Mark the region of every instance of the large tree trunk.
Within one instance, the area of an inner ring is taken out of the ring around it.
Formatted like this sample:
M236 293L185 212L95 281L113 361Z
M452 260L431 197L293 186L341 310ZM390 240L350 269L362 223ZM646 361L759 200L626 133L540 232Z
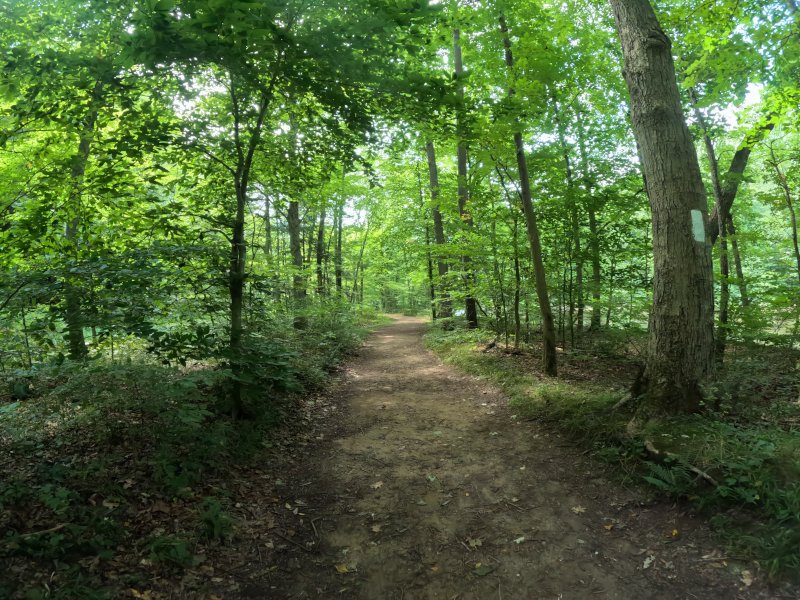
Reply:
M92 91L92 108L80 133L78 151L71 161L70 172L72 190L70 196L69 209L72 214L67 221L65 229L65 240L77 264L79 257L79 248L80 206L86 169L88 162L98 114L98 107L103 89L103 83L97 80ZM81 304L81 287L75 277L67 276L65 280L65 316L70 360L83 360L88 354L84 333L84 322Z
M442 319L452 317L452 306L447 287L448 263L441 251L446 246L446 240L444 232L443 221L440 209L440 194L437 165L433 141L428 141L426 145L426 153L429 170L430 193L431 199L431 213L434 225L434 240L439 250L437 254L437 263L439 278L440 294L439 315Z
M464 225L468 230L472 229L474 223L472 215L468 207L470 196L468 183L467 162L468 149L466 140L467 136L465 118L463 74L463 67L459 29L453 29L453 47L455 71L455 77L458 85L459 105L457 116L458 146L457 145L458 200L459 214ZM475 277L469 254L465 253L462 258L466 279L465 312L468 328L473 329L478 328L478 320L477 303L474 295Z
M639 387L645 392L632 423L633 427L653 418L698 411L703 399L702 387L714 374L713 346L714 330L711 255L705 227L707 220L707 202L694 145L684 118L676 80L670 42L664 33L648 0L611 0L624 57L624 75L631 98L631 119L635 136L639 143L652 213L654 264L654 296L650 320L647 363Z
M538 226L530 189L530 181L524 145L521 131L514 132L514 142L519 173L520 181L522 207L527 227L527 233L534 272L536 289L542 321L543 343L543 367L546 374L553 376L557 376L556 333L547 285ZM500 24L504 39L505 58L510 71L513 67L513 56L505 18L501 16ZM509 96L514 96L514 88L509 87Z

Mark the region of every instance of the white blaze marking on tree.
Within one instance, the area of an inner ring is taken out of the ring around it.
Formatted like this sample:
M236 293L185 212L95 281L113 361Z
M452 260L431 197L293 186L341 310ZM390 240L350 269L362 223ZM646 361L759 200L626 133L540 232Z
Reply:
M691 211L693 233L694 239L698 242L706 242L705 227L705 221L701 211L696 209Z

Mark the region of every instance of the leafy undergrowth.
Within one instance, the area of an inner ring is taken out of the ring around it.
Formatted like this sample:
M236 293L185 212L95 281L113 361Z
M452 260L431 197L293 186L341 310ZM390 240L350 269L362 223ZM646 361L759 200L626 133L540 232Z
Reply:
M592 450L597 457L610 463L621 478L645 483L669 497L688 499L704 510L735 556L755 560L770 577L800 577L800 401L800 375L796 366L797 356L752 348L747 352L737 349L729 355L729 364L717 387L709 391L708 410L705 414L664 421L632 436L626 430L631 408L614 409L616 404L628 395L627 389L637 372L637 361L619 350L619 345L599 336L586 342L587 349L560 353L559 378L543 376L536 348L517 353L485 349L494 334L486 331L443 330L432 327L426 336L426 344L448 362L501 387L509 397L512 409L523 417L539 421L568 434Z
M288 329L250 347L249 419L232 421L226 396L227 371L199 363L181 370L143 362L112 364L97 361L80 368L65 366L42 373L25 383L33 397L18 402L0 398L0 592L1 598L84 598L149 597L150 591L177 579L184 595L205 585L213 585L214 573L206 558L241 525L231 517L232 482L270 450L276 425L297 428L299 397L324 383L327 372L357 347L376 319L311 321L301 337L289 335Z

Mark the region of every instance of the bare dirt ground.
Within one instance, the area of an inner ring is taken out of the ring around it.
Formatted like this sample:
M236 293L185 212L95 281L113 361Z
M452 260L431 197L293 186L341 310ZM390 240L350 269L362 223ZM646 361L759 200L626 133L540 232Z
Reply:
M536 424L515 419L500 391L446 365L422 346L423 320L398 316L395 323L375 333L352 363L323 410L329 415L319 423L306 448L283 465L275 465L263 508L253 518L267 524L264 539L240 551L250 562L242 569L236 597L280 599L573 599L596 598L645 599L790 597L768 590L752 567L732 564L713 543L704 522L686 513L687 508L649 501L643 491L623 488L605 478L604 469L566 440Z

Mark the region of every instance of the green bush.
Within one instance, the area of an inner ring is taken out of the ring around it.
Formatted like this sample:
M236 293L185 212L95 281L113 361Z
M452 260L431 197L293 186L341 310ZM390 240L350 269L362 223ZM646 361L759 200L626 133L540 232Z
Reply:
M197 561L192 551L192 545L188 540L172 535L156 535L145 544L149 559L155 562L164 564L180 568L186 568L192 566Z
M200 518L202 525L202 536L213 541L217 541L225 539L232 533L233 525L233 518L223 509L223 504L217 497L206 497L203 501L201 508Z

